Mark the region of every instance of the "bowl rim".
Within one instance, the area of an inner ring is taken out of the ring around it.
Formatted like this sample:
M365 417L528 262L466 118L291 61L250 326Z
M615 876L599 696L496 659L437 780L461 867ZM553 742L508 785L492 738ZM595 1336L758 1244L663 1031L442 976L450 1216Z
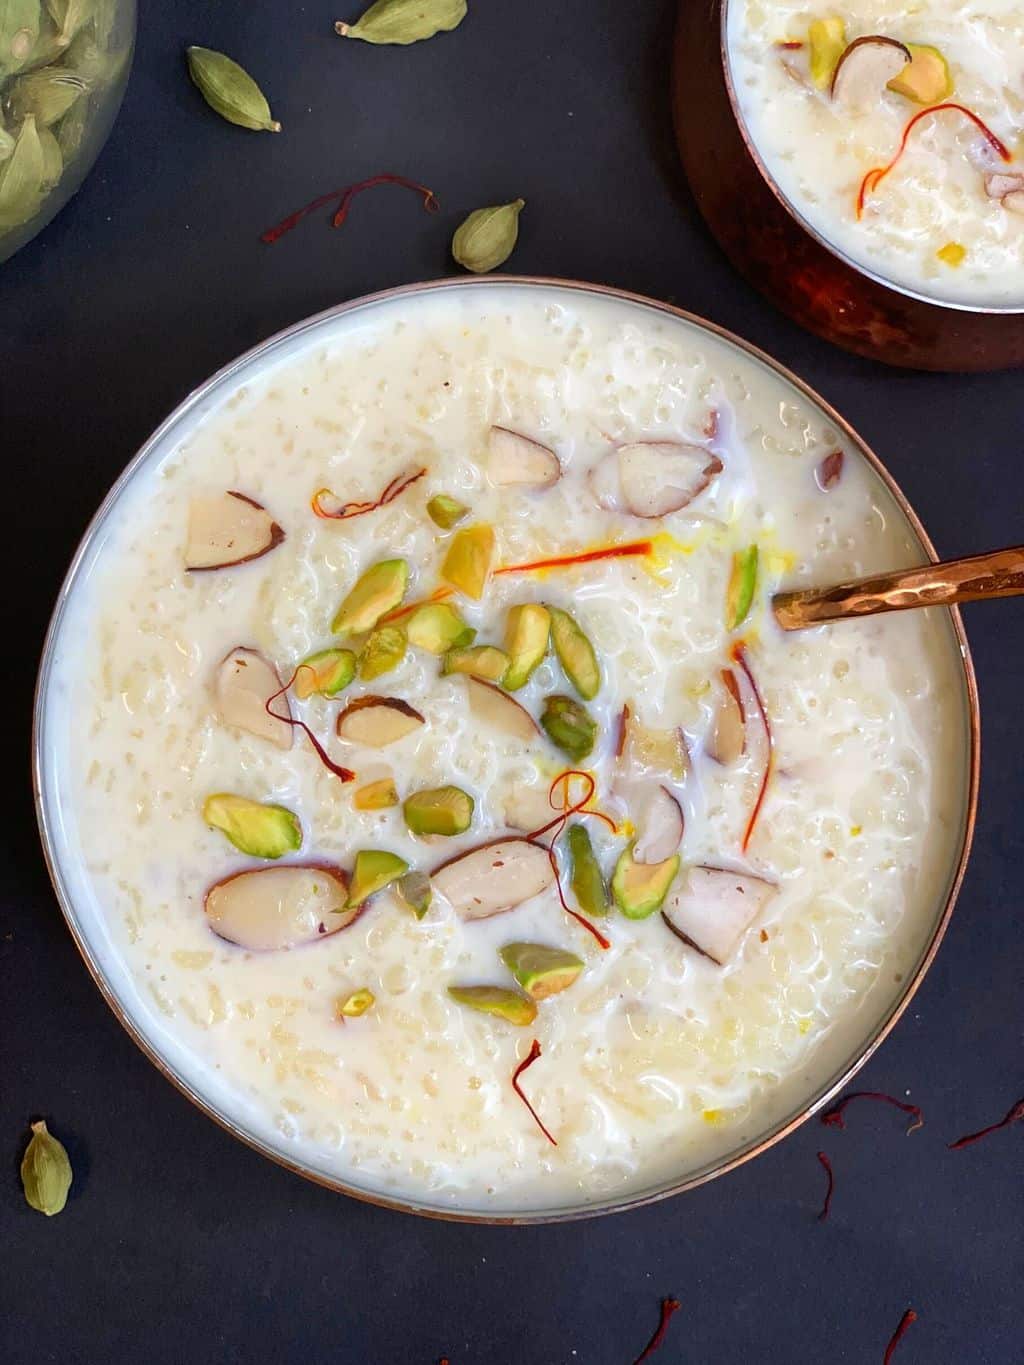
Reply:
M730 6L747 0L715 0L720 9L720 54L726 90L733 117L747 152L765 183L789 217L820 246L850 270L880 286L913 300L933 307L976 316L1024 316L1024 305L982 305L948 299L926 293L892 279L859 262L825 237L804 215L796 204L787 196L770 171L748 126L740 105L733 76L729 27Z
M974 668L959 609L946 607L962 667L969 739L960 847L941 914L913 973L908 973L901 992L846 1061L788 1118L781 1119L754 1141L685 1176L650 1189L567 1208L504 1211L462 1211L358 1186L294 1160L218 1109L172 1068L132 1019L104 975L76 917L75 906L56 854L54 832L45 786L45 704L54 667L54 648L72 591L96 537L139 468L177 424L218 388L260 356L334 319L394 301L450 291L502 288L576 293L636 305L695 327L759 362L817 407L858 451L886 487L932 563L939 558L923 526L893 476L850 424L816 391L764 351L726 329L674 305L616 287L541 276L502 275L491 277L447 277L380 290L327 308L273 334L222 367L190 392L156 428L117 477L84 531L59 590L42 649L34 697L32 733L32 781L37 820L47 870L73 941L101 995L133 1042L172 1085L220 1127L278 1165L325 1188L383 1208L453 1222L489 1225L527 1225L561 1223L634 1210L695 1188L750 1161L778 1143L833 1100L882 1044L908 1007L932 963L947 929L966 871L975 831L980 772L980 708Z

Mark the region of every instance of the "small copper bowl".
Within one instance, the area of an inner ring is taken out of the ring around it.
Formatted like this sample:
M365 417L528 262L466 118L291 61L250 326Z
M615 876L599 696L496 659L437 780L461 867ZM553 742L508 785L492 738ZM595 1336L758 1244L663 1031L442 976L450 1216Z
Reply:
M707 5L681 0L676 31L672 80L675 130L681 157L699 209L730 260L753 285L797 323L842 348L891 365L939 371L985 371L1024 365L1024 309L975 307L937 301L882 279L842 254L802 219L775 183L751 139L738 106L729 61L727 35L730 0L711 0Z
M327 1187L382 1206L428 1216L483 1223L548 1223L630 1209L701 1185L764 1152L831 1101L884 1040L908 1006L939 949L965 873L973 835L979 784L980 728L978 696L969 649L958 609L947 611L948 642L958 665L963 743L962 818L950 835L945 884L927 924L922 924L917 963L872 1007L854 1041L840 1033L824 1041L811 1069L816 1080L795 1072L797 1096L781 1100L727 1150L657 1183L565 1205L512 1209L491 1207L485 1199L469 1200L464 1207L358 1182L319 1160L296 1155L286 1140L268 1136L252 1122L240 1100L222 1104L191 1076L189 1049L166 1034L153 1011L140 1005L141 995L106 928L103 915L75 873L75 844L62 802L60 776L67 747L50 715L49 700L70 684L61 669L62 646L72 595L85 590L113 509L138 473L183 439L240 386L323 337L350 318L392 308L414 318L419 299L440 294L456 298L492 292L570 302L577 298L609 299L636 311L637 317L672 324L736 351L754 367L762 367L825 417L846 445L877 477L925 561L938 559L927 534L890 473L838 413L775 360L723 329L669 305L605 286L541 278L485 277L444 280L398 288L342 304L279 333L212 376L168 417L120 475L85 533L57 599L41 659L34 716L33 779L42 845L58 901L89 972L116 1017L150 1060L196 1106L232 1134L290 1170Z

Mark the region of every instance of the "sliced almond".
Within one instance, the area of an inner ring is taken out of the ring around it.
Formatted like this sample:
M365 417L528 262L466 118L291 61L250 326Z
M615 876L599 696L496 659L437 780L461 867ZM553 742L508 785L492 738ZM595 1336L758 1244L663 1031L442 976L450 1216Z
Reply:
M456 914L464 920L483 919L509 910L549 889L555 878L547 848L527 839L498 839L478 847L441 865L431 873L432 885L452 906Z
M684 831L684 819L682 809L678 801L666 787L659 785L650 785L643 792L639 801L634 800L630 807L631 816L638 832L633 851L633 859L640 864L656 864L664 862L678 850Z
M540 736L540 730L530 713L516 700L497 686L481 679L466 676L470 712L484 725L525 743L529 743Z
M502 803L503 814L508 827L527 833L540 829L554 818L557 813L551 805L548 787L534 786L517 782L506 789Z
M612 454L603 457L588 470L586 477L586 482L598 506L604 510L616 512L622 510L622 503L618 461L616 456Z
M204 907L210 927L220 937L254 952L289 949L324 938L352 924L363 907L347 908L348 878L342 869L330 865L308 864L289 865L240 872L213 885L206 893Z
M714 712L710 729L705 742L705 750L713 760L725 766L736 762L746 750L746 726L745 713L738 684L734 673L727 669L722 671L721 676L723 686Z
M623 501L627 510L634 515L643 518L658 518L683 509L697 498L723 470L723 463L717 455L701 447L679 442L640 442L620 447L618 451L619 482Z
M499 487L517 487L543 489L551 486L561 478L561 465L555 453L547 447L519 433L501 426L491 426L488 436L490 479Z
M832 78L831 95L833 101L850 111L858 111L877 103L889 82L897 77L912 60L910 52L906 46L893 39L879 35L866 35L857 39L846 48L839 60Z
M1024 191L1024 175L1000 173L989 173L985 179L985 187L986 193L990 198L1002 200L1008 195L1015 192Z
M1008 211L1018 215L1024 215L1024 191L1018 190L1008 193L1002 200L1002 207Z
M406 736L425 723L425 717L402 699L370 695L351 701L339 715L337 721L337 735L343 740L375 748L382 748Z
M190 505L185 561L186 569L193 572L227 568L257 559L268 553L285 539L285 534L263 505L237 491L231 490L217 495L193 498Z
M225 724L254 735L286 750L292 747L292 728L287 722L269 714L266 708L268 700L281 690L282 684L274 665L256 650L240 646L232 650L219 665L214 679L214 690L219 716ZM274 703L275 709L290 716L291 712L286 695L282 694Z
M666 900L662 913L663 920L677 937L717 964L724 965L736 948L743 935L778 889L776 885L760 877L716 867L696 866L691 868Z

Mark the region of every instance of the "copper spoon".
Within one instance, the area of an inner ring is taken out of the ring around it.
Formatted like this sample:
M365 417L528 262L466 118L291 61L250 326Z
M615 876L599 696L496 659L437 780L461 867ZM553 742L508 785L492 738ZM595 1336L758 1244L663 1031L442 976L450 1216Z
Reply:
M771 601L778 624L785 630L797 630L826 622L922 607L1020 595L1024 594L1024 545L988 553L860 579L824 588L811 588L777 593Z

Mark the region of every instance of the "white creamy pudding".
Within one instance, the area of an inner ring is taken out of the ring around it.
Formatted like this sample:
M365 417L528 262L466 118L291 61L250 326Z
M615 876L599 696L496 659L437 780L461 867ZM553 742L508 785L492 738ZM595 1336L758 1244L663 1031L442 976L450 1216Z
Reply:
M880 277L930 298L979 307L1024 308L1024 6L1017 0L917 0L910 4L879 0L785 0L769 5L759 0L729 0L728 47L732 78L743 120L768 173L799 216L841 253Z
M312 1172L425 1207L501 1212L599 1205L697 1171L746 1146L804 1105L858 1050L897 1000L930 942L962 846L967 745L964 673L948 615L916 612L786 636L769 614L772 591L921 562L922 550L881 480L814 404L760 360L659 309L561 288L486 284L395 298L321 320L233 370L158 439L103 521L76 576L54 646L44 712L43 786L54 847L83 936L137 1029L198 1095L238 1127Z

